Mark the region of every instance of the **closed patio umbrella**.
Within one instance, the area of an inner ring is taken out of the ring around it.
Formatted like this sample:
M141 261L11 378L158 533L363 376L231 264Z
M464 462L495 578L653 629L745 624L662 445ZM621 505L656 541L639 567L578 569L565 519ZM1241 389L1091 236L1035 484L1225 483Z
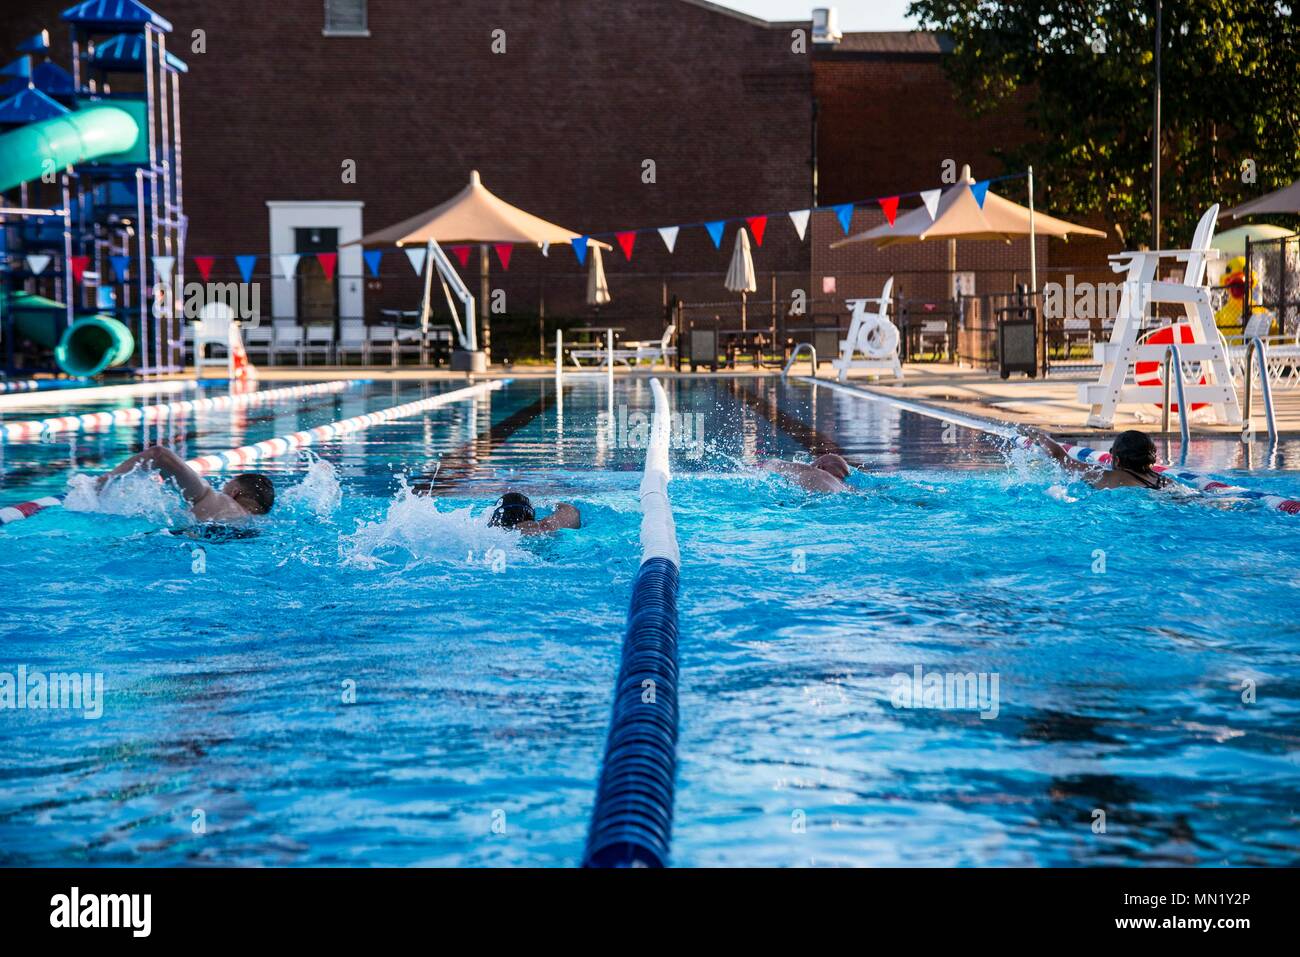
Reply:
M747 294L757 290L756 276L751 253L748 234L744 226L741 226L737 233L733 254L724 282L725 288L732 292L740 292L742 297L742 310L741 317L742 331L747 330L746 302Z
M596 307L610 303L611 297L603 265L602 251L599 245L591 248L588 271L587 294L586 300L588 304Z

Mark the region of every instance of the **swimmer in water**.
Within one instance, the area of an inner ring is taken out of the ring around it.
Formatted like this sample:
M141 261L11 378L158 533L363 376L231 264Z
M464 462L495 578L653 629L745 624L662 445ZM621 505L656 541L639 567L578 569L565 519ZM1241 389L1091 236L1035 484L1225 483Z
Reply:
M1157 459L1156 445L1147 434L1134 430L1126 431L1117 436L1110 449L1112 461L1109 469L1081 463L1071 458L1063 447L1041 429L1022 427L1021 431L1036 442L1064 468L1081 474L1082 478L1094 487L1100 489L1131 487L1162 490L1174 487L1174 483L1153 469Z
M558 503L550 515L542 519L537 519L533 505L527 496L518 492L507 492L498 499L496 507L489 521L489 526L512 529L526 535L536 535L552 533L561 529L576 529L581 527L580 513L576 507L567 503Z
M162 446L153 446L127 459L110 472L96 479L96 489L102 488L109 480L140 467L158 472L166 479L173 479L189 505L196 520L201 523L230 523L269 512L274 503L275 491L269 477L259 473L246 473L233 477L218 491L170 449Z
M850 487L843 481L851 473L851 466L842 456L832 453L819 456L811 465L779 460L764 460L759 463L761 467L787 478L804 489L811 491L833 493L850 491Z

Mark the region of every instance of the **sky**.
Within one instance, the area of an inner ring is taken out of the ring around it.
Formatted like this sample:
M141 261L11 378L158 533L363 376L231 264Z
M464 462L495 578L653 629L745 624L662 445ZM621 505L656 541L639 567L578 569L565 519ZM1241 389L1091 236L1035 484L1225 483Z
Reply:
M915 24L906 17L905 12L910 0L852 0L816 2L812 0L712 0L712 2L769 20L791 20L810 19L812 8L835 6L838 10L840 29L846 31L881 31L915 29Z

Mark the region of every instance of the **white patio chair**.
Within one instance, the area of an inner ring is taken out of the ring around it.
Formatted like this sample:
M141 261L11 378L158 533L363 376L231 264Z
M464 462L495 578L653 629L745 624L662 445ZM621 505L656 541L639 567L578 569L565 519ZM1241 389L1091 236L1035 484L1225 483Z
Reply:
M1093 341L1092 323L1089 319L1067 318L1063 320L1064 349L1067 359L1071 356L1074 344L1081 342L1089 347Z
M309 357L320 356L325 364L332 362L334 347L334 326L332 322L314 323L309 322L304 331L301 352L302 357L301 361L304 365Z
M302 339L303 329L293 320L282 320L273 322L268 359L271 365L276 365L279 356L287 353L294 357L297 365L302 365L303 361L302 346Z
M255 323L251 320L247 322L241 322L241 332L246 352L252 362L269 362L271 353L272 325L265 321L259 320Z
M652 368L658 362L667 362L676 355L676 347L670 345L675 331L675 324L669 324L660 340L636 340L622 342L622 348L636 353L632 358L632 365L639 364L642 360L648 361Z
M928 351L927 345L933 345L936 356L949 350L949 325L947 320L925 320L921 323L918 335L918 346L923 354Z
M224 371L228 366L229 327L234 314L229 305L223 302L209 302L202 307L199 319L193 326L194 367L200 376L205 367L219 367ZM220 347L213 349L211 355L208 354L208 347Z
M358 365L369 365L369 350L370 342L367 329L362 322L343 322L341 326L339 338L335 346L334 359L336 364L340 365L345 364L345 357L356 356L359 361Z

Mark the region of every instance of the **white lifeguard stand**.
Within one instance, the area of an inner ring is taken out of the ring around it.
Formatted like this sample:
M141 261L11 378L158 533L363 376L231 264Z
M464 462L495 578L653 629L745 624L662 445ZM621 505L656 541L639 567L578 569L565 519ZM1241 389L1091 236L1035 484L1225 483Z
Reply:
M1094 357L1103 365L1097 382L1079 385L1079 400L1091 406L1087 425L1100 428L1113 428L1116 407L1122 403L1161 404L1164 400L1164 387L1161 383L1133 384L1135 362L1163 364L1169 345L1146 345L1138 343L1147 320L1148 303L1180 303L1184 307L1191 340L1175 334L1181 361L1186 364L1199 363L1202 373L1190 377L1184 396L1190 408L1196 403L1210 404L1220 422L1240 424L1241 413L1225 350L1215 322L1205 275L1219 208L1216 203L1200 219L1190 249L1139 251L1128 251L1110 256L1112 271L1127 273L1109 342L1094 344ZM1182 281L1155 281L1161 259L1173 259L1186 263ZM1187 417L1192 408L1179 409L1179 414Z
M193 325L194 363L196 373L201 379L205 368L219 367L224 371L228 370L229 359L226 353L229 348L230 328L235 314L228 303L217 301L205 303L201 310L198 321ZM209 346L220 347L222 355L208 355Z
M881 374L889 374L899 379L904 378L898 352L899 331L887 316L894 280L892 276L886 281L880 297L847 300L846 305L852 312L851 325L846 338L840 341L840 355L830 363L838 372L838 381L845 382L849 369L862 369ZM864 358L854 358L860 354Z

